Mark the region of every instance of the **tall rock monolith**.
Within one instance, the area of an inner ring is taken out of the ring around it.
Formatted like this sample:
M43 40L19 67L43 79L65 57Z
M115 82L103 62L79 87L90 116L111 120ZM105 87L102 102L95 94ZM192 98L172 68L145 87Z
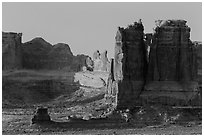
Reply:
M144 96L150 98L147 100L154 100L166 104L172 104L172 102L175 106L179 102L175 100L177 99L182 100L186 102L192 98L195 93L197 89L197 82L195 81L197 76L196 59L196 52L190 40L190 28L186 24L186 20L156 20L156 26L155 31L152 38L152 42L150 50L148 68L147 81L143 92Z
M101 55L101 59L103 63L102 69L100 70L107 72L109 71L110 67L110 63L107 56L107 50L105 50Z
M93 69L95 71L101 71L103 64L103 63L101 59L101 55L99 51L100 50L98 50L94 52L93 57L94 66Z
M6 32L2 32L2 68L3 70L14 69L18 69L22 68L22 46L21 48L22 40L22 33Z
M128 27L124 29L119 27L115 38L116 42L115 47L114 64L111 68L113 75L110 75L112 81L112 86L114 86L114 88L110 88L110 84L108 88L116 91L107 91L107 95L108 94L116 93L115 98L117 109L124 109L134 107L135 104L144 86L145 82L145 77L147 65L147 60L146 58L147 56L145 44L143 38L144 34L143 32L144 28L141 22L136 22L132 25L129 25Z

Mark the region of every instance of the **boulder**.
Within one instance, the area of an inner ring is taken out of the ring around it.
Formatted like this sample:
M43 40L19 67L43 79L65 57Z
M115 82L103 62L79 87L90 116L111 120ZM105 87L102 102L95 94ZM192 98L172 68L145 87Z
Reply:
M33 118L32 119L32 124L46 122L50 122L51 120L51 119L48 113L48 109L47 108L39 107L41 108L37 108L36 112Z

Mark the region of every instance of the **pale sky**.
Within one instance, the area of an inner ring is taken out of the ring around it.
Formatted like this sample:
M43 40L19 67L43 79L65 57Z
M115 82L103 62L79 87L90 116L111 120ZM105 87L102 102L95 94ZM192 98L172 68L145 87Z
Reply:
M155 20L160 19L183 19L187 21L187 25L191 28L191 40L195 40L202 41L202 2L192 3L160 3L156 2L152 3L147 2L143 3L133 2L135 3L63 3L10 3L3 3L2 5L2 27L3 31L10 32L10 31L14 32L23 33L23 42L27 42L36 37L41 37L52 44L61 43L65 43L69 45L74 55L79 54L85 54L92 57L94 51L99 50L102 52L107 49L109 58L113 56L115 43L115 36L118 26L125 27L141 18L146 32L151 32L155 26Z

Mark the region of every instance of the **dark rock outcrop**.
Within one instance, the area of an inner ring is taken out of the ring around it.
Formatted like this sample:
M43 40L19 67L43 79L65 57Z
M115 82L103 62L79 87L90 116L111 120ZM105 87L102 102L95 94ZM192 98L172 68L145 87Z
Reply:
M114 66L111 67L111 71L113 69L112 73L113 73L114 80L111 85L115 87L110 89L113 89L117 91L112 91L112 93L116 93L116 96L117 108L120 109L130 108L134 106L135 102L139 96L144 86L146 69L147 68L146 51L145 44L143 38L144 35L143 30L144 30L143 26L141 22L135 22L134 25L131 25L127 28L119 28L116 35L115 57ZM110 82L109 85L111 84Z
M43 39L39 37L37 38L35 38L28 42L22 44L23 54L23 58L22 62L23 64L23 68L28 69L48 69L48 67L49 61L48 63L49 57L48 53L52 50L52 46L51 44L47 42Z
M86 60L89 56L83 54L79 54L81 55L73 56L73 61L71 67L72 70L75 71L82 71L82 69L85 65L86 67Z
M186 21L180 20L168 20L166 21L161 21L161 24L157 27L155 29L155 33L153 37L153 41L151 46L150 55L150 59L148 75L148 81L180 81L184 80L185 81L194 80L196 76L197 72L197 69L195 64L196 56L195 51L189 38L190 38L190 28L186 25Z
M85 61L88 56L84 55L80 55L74 56L69 46L69 45L63 43L59 43L52 46L52 45L41 38L36 38L32 40L23 44L22 46L23 50L23 68L28 69L38 69L57 70L76 71L81 71L83 66L86 66Z
M48 109L46 108L44 108L40 107L42 108L37 108L37 109L36 113L32 119L32 124L46 122L50 122L51 120L51 119L48 113Z
M72 53L70 48L69 45L63 43L59 43L54 45L53 46L51 50L48 54L48 69L60 70L63 69L67 70L71 70L71 65L73 61L73 53Z
M21 45L22 33L5 32L2 32L2 69L5 70L14 69L18 69L22 68L22 52Z
M198 69L197 66L198 43L197 46L190 41L190 28L186 25L186 21L182 20L157 20L154 34L146 34L143 40L143 25L139 22L132 25L125 29L119 27L116 36L116 41L114 63L111 63L111 69L109 77L106 94L107 102L115 104L116 108L121 109L131 108L138 105L143 105L157 103L165 105L182 106L200 104L201 100L198 83L197 74ZM197 103L195 101L197 97Z
M30 41L23 43L21 42L22 34L23 33L18 33L8 32L10 33L3 32L2 35L2 69L5 70L22 69L43 70L41 69L48 70L56 70L77 71L81 71L83 66L87 67L86 60L89 56L84 55L80 55L74 56L68 44L60 43L53 45L52 45L40 37L35 38Z
M197 60L198 68L197 66L198 70L199 71L202 71L202 42L195 41L194 40L193 45L196 50L197 54ZM198 72L198 73L199 73L199 72Z
M153 35L149 59L147 79L146 84L144 88L144 92L140 95L142 97L151 102L151 101L164 104L177 105L179 104L186 105L195 97L198 91L198 83L196 82L197 78L197 63L196 50L193 45L189 38L190 38L190 28L186 25L186 21L182 20L167 20L163 21L156 21L159 22L157 26Z

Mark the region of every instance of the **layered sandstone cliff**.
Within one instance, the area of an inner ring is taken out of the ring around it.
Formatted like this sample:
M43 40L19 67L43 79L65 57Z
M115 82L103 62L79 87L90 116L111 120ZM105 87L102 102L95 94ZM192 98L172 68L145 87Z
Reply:
M43 70L41 69L48 70L56 70L77 71L81 71L82 67L86 65L86 60L88 56L84 55L80 55L74 56L69 46L69 45L62 43L57 43L59 44L52 45L40 37L35 38L30 41L23 43L21 41L22 37L22 33L9 33L3 32L2 35L2 68L3 70L24 69Z
M190 40L190 28L186 25L186 21L182 20L167 20L161 21L159 20L155 29L152 40L150 51L149 62L148 67L147 80L144 89L144 91L141 96L145 98L147 101L154 102L159 102L163 104L169 104L174 105L178 104L178 100L182 105L186 105L194 98L198 91L197 74L197 64L196 49Z
M22 68L22 51L21 44L22 34L20 33L6 32L2 32L2 68L3 70L18 69Z
M145 76L147 67L147 63L146 56L147 55L146 50L145 44L143 38L144 34L143 32L144 28L141 22L136 22L132 25L131 25L124 29L119 27L115 38L116 40L115 51L114 62L112 62L110 78L111 82L109 82L108 89L110 89L113 91L108 91L108 94L112 94L116 97L117 107L119 109L133 107L143 88L145 83Z
M158 104L178 106L198 105L201 100L201 94L199 89L197 76L198 72L197 63L198 57L197 57L199 46L192 43L190 39L190 28L186 25L186 21L182 20L157 20L154 34L143 34L143 26L141 21L137 22L125 29L119 27L116 36L115 56L111 64L111 69L107 84L107 92L106 94L107 102L114 104L119 109L133 108L134 106L158 103Z

